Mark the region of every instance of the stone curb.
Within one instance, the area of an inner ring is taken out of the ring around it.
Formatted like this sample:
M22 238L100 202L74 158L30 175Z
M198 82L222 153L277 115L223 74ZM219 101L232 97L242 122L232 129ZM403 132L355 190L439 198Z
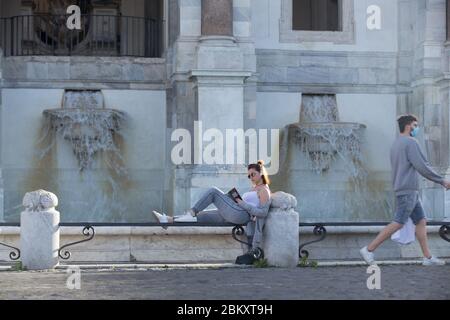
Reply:
M144 271L179 270L210 270L227 268L228 269L250 269L254 266L238 265L231 263L224 263L210 264L206 263L190 264L111 264L104 263L106 264L74 264L60 265L55 268L55 270L31 271L26 272L57 272L66 271L70 268L79 268L82 270L111 271ZM324 261L322 262L317 262L317 267L348 267L367 266L363 261ZM378 261L376 265L380 266L409 265L421 265L422 261L420 260L386 260L382 261ZM0 271L10 271L14 266L4 265L0 267ZM442 259L446 261L447 265L450 264L450 259ZM268 267L272 269L276 267ZM310 268L312 266L306 266Z

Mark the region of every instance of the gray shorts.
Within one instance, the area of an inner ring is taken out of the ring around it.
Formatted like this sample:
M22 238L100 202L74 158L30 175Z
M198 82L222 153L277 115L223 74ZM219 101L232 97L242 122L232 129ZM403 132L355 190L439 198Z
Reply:
M394 221L401 224L405 224L409 216L416 226L421 220L425 218L425 216L423 208L417 192L408 194L396 196L396 207Z

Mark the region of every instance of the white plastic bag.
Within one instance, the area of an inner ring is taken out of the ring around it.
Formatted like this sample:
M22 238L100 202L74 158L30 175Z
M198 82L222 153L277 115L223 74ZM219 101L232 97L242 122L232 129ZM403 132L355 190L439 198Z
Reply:
M415 226L411 218L408 218L408 220L402 228L394 233L391 237L392 240L404 245L407 244L411 243L415 241Z

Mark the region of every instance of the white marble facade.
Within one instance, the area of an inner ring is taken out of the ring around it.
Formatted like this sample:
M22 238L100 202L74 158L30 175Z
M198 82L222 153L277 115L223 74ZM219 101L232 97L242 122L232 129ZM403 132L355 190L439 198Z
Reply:
M387 210L391 209L389 146L397 134L396 115L407 112L418 114L425 128L419 139L435 169L448 176L450 135L449 126L449 50L446 34L446 0L344 0L344 31L334 34L311 31L295 32L287 29L292 0L232 0L233 10L232 36L211 38L202 35L202 0L164 0L164 53L158 58L51 56L5 57L0 53L0 160L0 220L18 221L20 198L29 190L49 187L38 184L45 171L35 162L36 142L44 109L59 107L65 88L102 90L107 107L127 112L130 124L124 132L124 160L130 176L124 187L126 199L115 216L93 216L88 213L66 214L63 200L71 197L71 186L77 173L76 163L69 151L65 152L58 147L58 160L53 169L58 171L61 220L105 219L115 222L143 222L152 220L148 213L153 209L179 213L193 204L203 191L213 185L226 189L234 185L244 191L248 186L244 167L173 165L170 160L170 134L174 129L185 128L194 134L194 121L202 121L206 127L231 128L281 129L299 119L302 93L336 93L341 122L356 122L366 125L363 150L369 175L369 182L385 195ZM428 215L435 219L450 218L449 196L438 186L423 182L422 194ZM371 4L380 7L381 28L373 31L367 28L368 8ZM21 0L0 2L0 16L6 17L19 14ZM143 1L125 0L121 3L130 15L138 15ZM297 187L300 210L309 181ZM315 220L314 212L303 212L305 219Z

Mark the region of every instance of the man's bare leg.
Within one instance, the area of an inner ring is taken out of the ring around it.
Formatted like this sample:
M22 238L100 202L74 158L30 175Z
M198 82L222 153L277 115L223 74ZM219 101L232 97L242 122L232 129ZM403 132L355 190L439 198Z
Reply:
M404 226L401 224L396 222L392 222L384 228L383 229L377 236L367 247L368 252L372 252L375 250L386 240L394 233L398 230L402 228Z
M419 244L420 244L423 255L427 258L431 258L431 254L429 250L427 237L426 224L426 219L422 219L416 226L416 234Z

